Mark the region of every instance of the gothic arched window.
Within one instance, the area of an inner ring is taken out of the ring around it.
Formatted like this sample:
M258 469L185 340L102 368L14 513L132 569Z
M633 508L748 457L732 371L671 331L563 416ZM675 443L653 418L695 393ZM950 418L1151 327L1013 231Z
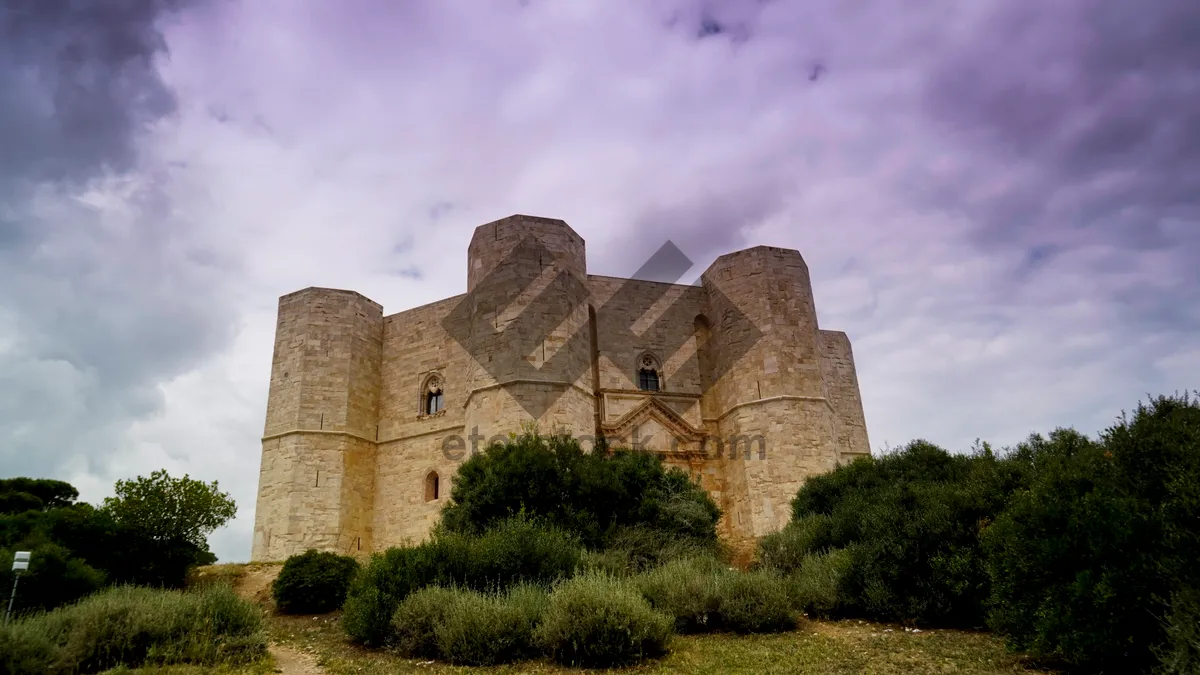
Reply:
M439 375L435 374L428 377L422 389L421 413L427 415L431 415L441 411L444 407L443 383Z
M656 357L648 353L642 355L639 361L639 367L637 375L638 389L645 391L659 391L662 387L661 367Z

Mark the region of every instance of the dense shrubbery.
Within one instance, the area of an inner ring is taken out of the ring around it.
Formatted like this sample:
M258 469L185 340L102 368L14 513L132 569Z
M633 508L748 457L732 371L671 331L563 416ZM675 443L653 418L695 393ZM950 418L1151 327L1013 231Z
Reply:
M456 586L484 591L508 588L522 582L545 584L571 576L579 566L582 549L575 537L556 528L537 524L526 518L519 516L495 524L491 529L477 536L439 530L427 541L417 546L396 548L374 555L352 583L344 606L343 625L349 636L362 644L377 646L390 642L390 626L396 608L410 593L428 586Z
M18 478L0 480L0 548L10 555L12 550L26 550L32 553L29 571L22 578L23 593L18 594L15 609L18 613L52 608L77 599L105 585L131 584L179 588L184 585L189 567L214 562L202 535L229 519L234 504L212 484L208 485L189 479L171 479L164 473L155 473L156 482L118 482L118 498L110 499L104 509L74 501L79 493L69 484L53 480ZM195 521L188 536L175 533L158 522L169 511L174 522ZM11 587L12 577L8 564L0 565L0 586ZM199 504L181 502L207 496L208 502ZM208 505L218 503L219 509L209 513Z
M217 585L192 593L121 586L101 592L74 604L23 619L0 628L0 672L13 674L96 673L121 665L132 667L186 663L206 665L249 663L264 657L267 643L261 629L261 612L256 606L237 597L229 587Z
M830 549L846 549L849 560L839 581L840 603L845 611L885 620L908 620L927 624L979 626L985 622L988 579L979 536L980 528L1002 510L1010 493L1024 478L1018 466L999 458L985 446L968 455L953 455L924 441L916 441L894 454L878 458L863 458L828 474L810 479L792 503L794 520L784 531L764 540L760 549L760 563L786 572L799 569L806 556Z
M1060 431L1047 438L1033 437L1017 453L1032 469L1031 487L1015 494L1008 509L984 533L993 590L991 625L1007 634L1015 647L1062 659L1071 664L1129 671L1148 668L1169 641L1185 650L1187 629L1166 632L1170 617L1195 616L1194 598L1200 587L1200 427L1200 402L1186 397L1161 398L1139 406L1131 418L1124 417L1093 441L1073 432ZM1189 659L1186 650L1174 660Z
M721 513L709 495L678 468L665 468L657 455L622 450L585 453L577 441L565 436L542 437L530 431L503 444L496 444L463 462L453 480L452 499L443 512L443 524L450 532L478 533L521 512L574 533L589 547L608 547L610 539L629 527L656 531L659 542L672 539L716 543L715 527Z
M698 557L675 560L640 574L632 579L632 583L649 602L653 608L673 618L675 630L681 633L694 633L717 630L721 627L718 616L720 577L727 570L712 558Z
M659 656L666 652L672 632L672 618L654 610L642 595L628 585L603 574L585 574L562 583L554 589L536 633L538 641L553 659L565 665L595 667L627 665L641 659Z
M394 649L403 655L416 658L438 658L465 665L492 665L540 656L541 650L535 638L535 629L548 603L547 591L537 586L521 583L505 592L487 593L464 589L450 589L438 586L428 587L411 594L398 607L392 619Z
M1200 660L1196 618L1200 609L1200 465L1200 404L1186 396L1155 399L1093 440L1070 430L1057 430L1046 438L1036 435L1000 457L985 446L968 455L953 455L920 440L889 456L862 459L809 480L793 501L794 520L782 531L761 541L758 566L787 574L793 604L818 615L847 614L880 619L972 627L986 623L1007 635L1011 646L1073 665L1148 672L1157 663L1169 672L1185 672Z
M345 600L349 586L359 568L359 563L352 557L311 550L288 558L272 584L272 595L279 612L294 614L313 614L330 612L340 608Z

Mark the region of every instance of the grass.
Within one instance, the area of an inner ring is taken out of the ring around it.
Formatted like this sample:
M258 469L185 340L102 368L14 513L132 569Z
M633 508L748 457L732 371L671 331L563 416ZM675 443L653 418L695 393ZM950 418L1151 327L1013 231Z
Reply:
M966 673L970 674L1033 673L1019 657L1007 653L1000 639L990 634L948 630L930 630L912 634L897 626L854 621L825 622L806 621L795 631L768 635L740 636L730 634L678 635L672 639L670 655L626 669L605 672L725 674L750 673L795 673L898 675L914 675L918 673ZM413 673L447 674L452 673L537 673L550 674L596 672L562 667L544 659L488 668L473 668L420 659L406 659L384 651L368 650L349 644L340 630L338 614L312 617L275 616L267 623L271 640L314 655L329 675L375 675Z

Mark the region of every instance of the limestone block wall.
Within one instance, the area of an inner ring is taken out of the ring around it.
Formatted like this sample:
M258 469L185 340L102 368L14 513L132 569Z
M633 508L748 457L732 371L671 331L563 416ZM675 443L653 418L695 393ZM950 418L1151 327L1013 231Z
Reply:
M467 366L469 390L465 404L465 426L489 437L519 431L522 423L536 422L543 431L564 429L581 436L594 431L592 365L587 296L586 258L583 239L561 220L515 216L477 227L468 249L468 286L473 305L469 316L471 361Z
M382 347L382 306L352 291L311 288L281 297L260 471L260 487L251 558L261 561L308 546L348 552L371 548L374 473Z
M848 337L844 332L820 330L820 341L822 370L830 405L835 413L835 425L842 461L846 462L861 456L869 456L870 450L864 414L851 345Z
M807 476L833 467L838 458L833 422L833 411L825 397L815 309L807 266L797 251L767 247L758 247L719 257L701 277L717 324L713 329L714 359L721 373L714 386L717 430L727 444L722 467L726 482L726 523L731 539L760 537L785 525L790 515L789 503Z
M695 356L694 322L697 316L704 314L707 308L707 296L701 287L593 275L589 277L590 301L596 309L600 363L600 388L613 390L636 389L637 360L643 353L652 352L660 358L665 372L660 385L663 391L699 394L701 390L700 376Z
M625 446L634 441L697 478L725 513L719 530L738 549L748 549L756 538L784 526L790 516L790 502L807 477L870 451L850 340L844 333L819 329L807 266L797 251L762 246L719 257L694 287L587 274L584 240L561 220L516 215L478 227L468 248L468 293L384 317L381 306L352 291L312 288L281 297L264 433L252 560L278 560L310 548L362 554L425 539L451 495L453 475L471 453L535 420L542 431L565 430L578 436L617 435ZM660 375L660 391L639 390L636 374L648 354ZM441 384L444 408L426 415L422 397L432 376Z
M436 519L439 511L449 498L452 476L467 454L454 451L453 437L464 437L465 401L469 392L469 383L466 377L469 355L446 331L442 323L465 297L460 295L388 316L384 320L384 342L382 364L379 444L374 486L375 507L373 524L377 549L382 550L408 540L420 541ZM437 375L443 385L444 409L433 415L424 414L422 393L428 378ZM426 482L436 472L438 485L437 499L426 500Z

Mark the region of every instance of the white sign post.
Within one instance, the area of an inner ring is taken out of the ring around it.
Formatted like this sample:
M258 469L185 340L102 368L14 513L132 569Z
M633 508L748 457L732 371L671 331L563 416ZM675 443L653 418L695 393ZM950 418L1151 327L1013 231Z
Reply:
M5 616L5 623L7 623L11 614L15 598L18 583L21 572L28 569L30 558L30 552L26 551L16 551L12 567L14 574L14 580L13 587Z

